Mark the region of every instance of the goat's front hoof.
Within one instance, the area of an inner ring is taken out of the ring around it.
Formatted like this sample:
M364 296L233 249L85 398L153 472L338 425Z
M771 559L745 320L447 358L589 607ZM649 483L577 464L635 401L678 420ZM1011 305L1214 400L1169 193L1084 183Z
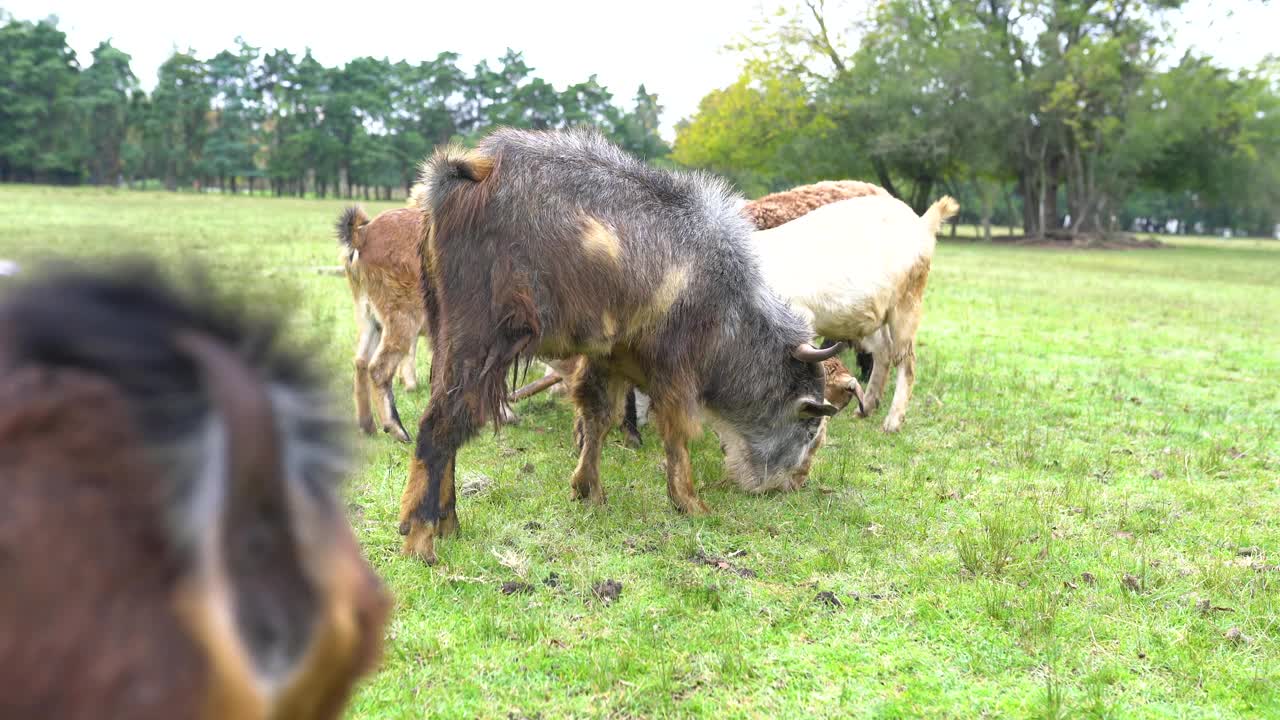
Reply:
M436 522L435 527L435 536L439 538L448 538L458 536L460 529L459 522L457 517L456 510L450 510L448 514Z
M376 431L376 427L372 418L363 418L358 420L358 424L361 431L366 435L374 435Z
M885 433L896 433L901 427L903 419L898 417L890 416L883 423L882 428Z
M678 511L689 516L695 517L708 515L710 511L707 505L698 497L686 498L677 498L673 497L672 501Z
M628 429L624 431L624 437L623 441L625 446L632 449L640 449L643 445L643 441L641 436L638 432Z
M402 443L411 443L411 438L407 431L402 427L388 425L384 425L383 429L385 433L389 434L398 441Z
M434 543L436 532L435 524L426 524L416 521L406 521L410 526L407 533L404 532L406 523L402 523L400 529L405 538L402 548L402 554L408 557L415 557L430 566L436 564L438 559L434 549Z
M571 501L581 501L588 505L595 506L602 506L606 504L607 500L603 490L598 481L593 483L586 479L575 476L571 481Z

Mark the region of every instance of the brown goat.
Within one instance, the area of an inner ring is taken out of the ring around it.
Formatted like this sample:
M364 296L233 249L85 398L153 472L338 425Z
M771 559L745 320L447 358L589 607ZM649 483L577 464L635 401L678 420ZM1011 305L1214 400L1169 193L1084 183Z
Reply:
M842 410L853 400L857 400L860 415L864 412L865 396L858 380L848 369L838 357L832 357L823 362L826 378L826 382L824 394L826 400Z
M370 399L371 385L378 397L383 430L402 442L411 440L400 419L392 387L396 375L406 390L411 392L417 389L416 358L419 339L428 335L426 314L422 299L420 249L423 214L417 207L387 210L371 220L359 205L343 211L336 225L341 259L355 302L358 335L354 366L354 398L359 426L367 435L375 431ZM515 423L518 417L507 407L503 407L502 422Z
M247 320L242 308L224 306L203 295L185 297L150 269L137 268L117 274L67 272L28 283L0 301L0 475L4 496L0 513L0 685L0 717L50 720L212 718L292 720L338 718L357 679L377 662L390 600L361 553L332 487L341 450L339 426L315 401L319 380L296 356L274 350L277 324Z
M373 434L375 427L370 406L370 386L377 391L383 430L403 442L410 442L410 437L399 417L392 386L397 373L407 391L416 390L416 350L419 337L427 335L425 311L421 300L419 246L422 229L422 213L416 209L406 208L387 210L371 220L360 206L351 206L342 213L336 227L342 262L355 303L358 337L354 362L354 401L359 425L366 434Z
M850 180L833 180L800 186L761 197L744 205L743 210L759 230L767 230L791 221L827 204L846 199L876 195L891 197L890 193L882 187L866 182Z

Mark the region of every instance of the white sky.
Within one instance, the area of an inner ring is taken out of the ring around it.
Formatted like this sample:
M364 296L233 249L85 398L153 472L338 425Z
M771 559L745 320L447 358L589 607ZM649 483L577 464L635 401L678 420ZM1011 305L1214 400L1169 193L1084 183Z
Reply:
M701 98L710 90L731 84L738 75L739 58L723 49L762 17L762 8L776 8L779 0L548 0L445 2L425 0L414 2L335 3L325 10L317 3L229 0L186 2L179 0L0 0L0 6L19 19L34 20L54 15L85 66L94 47L105 38L133 57L132 67L146 89L153 87L157 68L174 48L192 48L203 58L230 47L237 35L264 49L285 48L300 54L308 45L320 62L330 66L364 55L419 62L446 50L460 52L465 69L482 59L496 60L508 46L521 52L536 74L561 88L595 73L627 109L638 85L643 82L665 108L662 133L671 139L675 122L694 113ZM1280 26L1280 0L1192 0L1177 31L1179 45L1209 53L1230 67L1253 66L1272 51L1271 38Z

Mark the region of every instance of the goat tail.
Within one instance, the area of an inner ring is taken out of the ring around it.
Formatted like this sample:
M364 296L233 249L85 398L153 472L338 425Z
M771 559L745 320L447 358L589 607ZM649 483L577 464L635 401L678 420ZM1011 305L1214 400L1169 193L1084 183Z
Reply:
M346 208L341 214L335 225L337 237L340 243L345 246L348 252L359 250L363 243L359 230L370 222L370 218L359 205L353 205Z
M421 166L418 185L413 196L417 198L419 208L433 216L438 216L441 206L452 192L460 186L474 186L482 184L494 172L497 162L496 157L453 144L438 148Z
M922 217L931 234L936 235L943 222L955 216L959 211L960 207L958 202L950 196L943 196L930 207Z
M421 181L413 185L407 198L405 207L412 209L419 209L423 207L423 203L427 200L427 185Z

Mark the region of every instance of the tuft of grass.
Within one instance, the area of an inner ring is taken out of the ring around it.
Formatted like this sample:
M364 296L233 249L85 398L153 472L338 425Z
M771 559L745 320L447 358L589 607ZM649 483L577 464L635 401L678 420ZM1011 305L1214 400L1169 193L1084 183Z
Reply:
M361 686L347 715L352 718L663 717L1280 717L1280 382L1280 242L1176 238L1174 250L1072 251L959 242L940 242L927 293L914 397L903 430L887 437L876 419L837 416L807 487L793 493L748 497L723 480L718 443L710 433L693 444L693 470L711 516L691 519L672 512L666 499L661 443L650 426L638 452L611 436L601 464L608 506L593 509L569 502L568 478L576 462L567 403L543 396L519 405L521 425L479 435L458 457L458 470L492 478L487 492L459 500L462 535L439 544L440 564L430 569L400 555L395 519L411 449L384 436L356 439L361 459L346 488L349 516L366 554L397 596L381 669ZM141 251L177 265L192 258L210 265L219 281L291 297L292 329L319 342L318 360L331 369L333 393L348 396L355 330L345 281L312 270L338 264L331 223L346 202L0 186L0 257L28 264L48 255L91 257ZM429 399L428 388L396 395L411 433ZM610 579L622 585L616 601L599 603L592 589ZM525 583L532 591L502 593L506 583ZM425 380L430 353L422 352L419 373ZM373 212L400 204L370 203Z
M969 532L962 529L957 533L956 548L962 567L972 575L987 575L998 577L1014 559L1013 554L1019 539L1020 529L1019 524L1009 509L1002 508L980 515L978 528Z

